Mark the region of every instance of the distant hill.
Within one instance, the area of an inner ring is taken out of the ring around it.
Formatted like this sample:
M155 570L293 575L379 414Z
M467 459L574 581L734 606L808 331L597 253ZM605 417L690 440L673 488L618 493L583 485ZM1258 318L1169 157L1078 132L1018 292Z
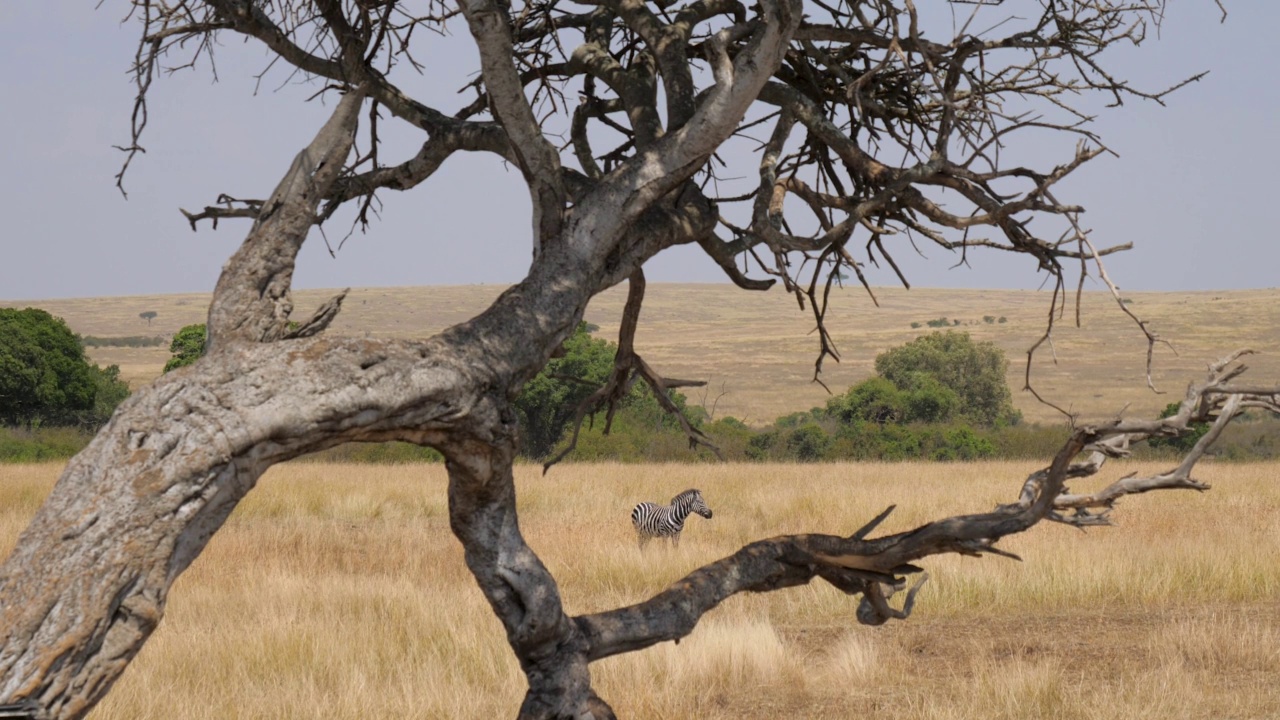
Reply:
M1040 395L1087 418L1111 417L1128 405L1127 414L1149 414L1180 398L1188 380L1200 377L1206 364L1236 347L1250 347L1263 353L1250 361L1253 382L1280 382L1280 289L1227 292L1125 293L1128 306L1177 351L1160 344L1156 349L1153 379L1162 396L1146 389L1144 336L1106 292L1086 292L1082 302L1082 328L1074 326L1074 301L1055 327L1052 348L1047 345L1037 354L1032 379ZM779 289L754 294L723 284L649 284L636 349L666 376L709 381L709 387L686 392L695 403L703 403L718 416L732 415L755 425L826 402L827 392L812 380L817 344L811 312ZM828 319L842 362L826 361L821 378L836 393L871 374L876 354L932 330L926 323L944 318L976 339L993 341L1007 352L1015 404L1030 421L1058 422L1058 414L1022 391L1026 351L1044 331L1051 294L1034 291L875 288L878 309L860 287L833 291ZM424 337L475 315L505 288L497 285L353 289L330 332L375 337ZM171 334L188 324L204 321L209 295L188 294L1 302L0 306L39 307L64 318L81 335L112 337ZM120 364L123 377L135 386L157 376L168 356L167 346L144 348L90 347L89 354L97 364ZM589 308L586 320L600 326L598 335L615 340L626 286L602 294ZM295 292L296 316L303 317L334 293L325 289ZM139 313L157 312L149 326Z

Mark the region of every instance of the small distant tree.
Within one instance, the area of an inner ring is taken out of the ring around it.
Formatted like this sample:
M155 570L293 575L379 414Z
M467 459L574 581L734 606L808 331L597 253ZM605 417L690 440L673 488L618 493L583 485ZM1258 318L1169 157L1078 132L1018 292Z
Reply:
M146 311L139 314L139 318L146 320L149 327L152 320L158 316L158 313L154 311Z
M185 326L173 337L170 346L171 355L162 372L167 373L178 368L190 365L197 361L205 353L207 337L206 325L202 323Z

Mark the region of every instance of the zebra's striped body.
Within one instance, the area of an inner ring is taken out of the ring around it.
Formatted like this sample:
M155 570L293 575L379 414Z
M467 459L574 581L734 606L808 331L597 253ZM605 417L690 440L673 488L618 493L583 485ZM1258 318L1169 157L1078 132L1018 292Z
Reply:
M671 538L674 544L678 546L680 536L687 518L691 513L696 513L707 519L712 518L712 511L706 504L699 490L691 489L683 492L672 499L670 505L662 505L646 502L639 503L632 511L631 518L638 535L639 546L643 548L648 541L655 537Z

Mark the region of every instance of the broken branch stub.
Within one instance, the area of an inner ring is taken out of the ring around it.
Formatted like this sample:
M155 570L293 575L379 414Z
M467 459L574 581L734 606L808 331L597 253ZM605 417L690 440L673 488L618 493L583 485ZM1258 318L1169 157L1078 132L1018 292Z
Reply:
M289 170L256 214L253 226L246 240L228 262L215 288L208 315L206 352L215 352L225 343L236 339L252 342L269 342L287 336L289 316L293 309L290 290L297 255L315 220L317 207L342 172L353 142L359 111L365 95L363 88L356 88L347 93L311 143L296 156ZM337 311L339 301L330 307L329 321ZM314 327L317 319L308 322Z

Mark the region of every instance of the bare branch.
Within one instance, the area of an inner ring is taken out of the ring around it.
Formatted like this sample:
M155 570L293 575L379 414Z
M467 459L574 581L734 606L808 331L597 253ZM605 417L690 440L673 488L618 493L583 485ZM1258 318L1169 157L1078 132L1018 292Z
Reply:
M313 314L311 318L292 329L287 330L284 335L284 339L291 339L309 337L322 333L336 317L341 308L342 303L351 289L347 288L321 305Z
M567 194L560 180L560 163L558 154L544 136L524 93L524 86L512 62L512 39L505 15L491 0L464 0L460 3L480 53L482 70L489 101L489 109L508 133L519 166L530 189L534 211L535 257L543 246L559 238Z
M743 592L764 592L805 584L820 577L846 593L863 595L857 616L863 624L875 625L909 616L924 576L910 590L902 611L888 605L886 595L906 587L903 575L922 572L912 563L935 554L996 555L1019 559L995 545L1003 537L1028 530L1045 518L1083 526L1107 523L1106 514L1121 496L1173 488L1209 489L1189 477L1190 469L1217 436L1217 432L1208 433L1177 469L1151 479L1122 478L1101 492L1086 496L1067 494L1065 481L1098 473L1106 456L1124 453L1130 439L1158 434L1169 436L1188 433L1187 420L1197 403L1214 403L1218 430L1239 413L1246 396L1230 395L1228 400L1208 389L1240 370L1230 366L1238 352L1214 365L1206 381L1190 390L1180 412L1172 418L1151 421L1121 420L1075 430L1049 467L1032 474L1023 485L1018 501L983 514L957 516L935 521L906 532L866 540L866 536L893 510L892 506L848 537L821 535L792 535L754 542L731 556L694 571L654 597L637 605L574 618L590 642L589 658L595 660L686 636L704 614L732 595ZM1082 450L1091 453L1087 461L1072 462ZM1274 399L1280 388L1267 388L1266 396ZM1087 508L1105 507L1104 513L1088 513ZM1076 516L1062 516L1061 511L1075 509Z
M193 231L197 231L197 224L200 220L211 219L213 229L217 229L218 220L222 218L257 218L264 201L257 199L237 199L222 193L216 201L219 205L207 206L198 213L192 213L180 207L180 211L188 221ZM236 208L237 203L242 205Z
M269 198L262 204L248 238L227 264L215 289L209 313L207 348L213 349L234 337L256 342L266 342L284 337L291 308L290 290L295 259L316 217L315 212L318 204L341 173L352 144L359 111L365 95L363 89L355 89L345 96L310 145L298 154L289 171Z

